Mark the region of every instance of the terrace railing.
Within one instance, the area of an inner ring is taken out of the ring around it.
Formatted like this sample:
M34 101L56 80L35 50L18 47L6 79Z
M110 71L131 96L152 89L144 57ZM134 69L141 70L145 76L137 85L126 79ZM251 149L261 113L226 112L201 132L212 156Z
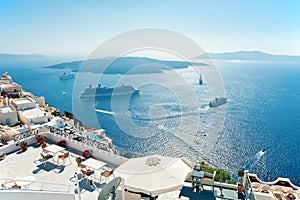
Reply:
M116 149L115 149L111 143L107 143L93 139L81 132L74 132L70 133L52 126L46 126L50 131L50 133L54 134L64 139L69 140L73 140L75 143L75 141L83 146L88 146L93 147L110 152L113 151L113 153L117 153Z
M0 189L3 190L8 189L12 189L8 186L14 185L18 185L19 182L20 183L26 183L25 185L21 184L18 186L22 187L18 189L20 189L38 191L47 191L56 192L73 193L74 191L75 185L71 185L58 183L51 183L47 182L33 181L18 179L7 179L1 178L0 181Z

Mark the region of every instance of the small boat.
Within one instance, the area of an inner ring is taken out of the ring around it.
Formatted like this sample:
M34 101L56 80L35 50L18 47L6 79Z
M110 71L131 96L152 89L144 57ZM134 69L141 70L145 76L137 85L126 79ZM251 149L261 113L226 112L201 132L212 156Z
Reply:
M65 73L59 77L59 80L64 80L73 78L76 76L72 73Z
M227 102L227 98L225 97L219 97L221 98L217 97L213 100L211 102L210 100L209 106L212 107L217 107L222 105L226 103Z
M265 156L266 150L265 149L261 149L256 155L255 157L256 159L260 159L264 154Z
M201 74L200 73L199 81L199 85L203 85L203 82Z

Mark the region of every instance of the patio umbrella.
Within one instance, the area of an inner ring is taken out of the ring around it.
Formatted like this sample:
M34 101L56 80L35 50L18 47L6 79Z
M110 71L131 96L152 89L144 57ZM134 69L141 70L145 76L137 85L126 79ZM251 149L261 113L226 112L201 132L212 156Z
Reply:
M147 157L134 158L130 159L115 169L115 175L124 178L124 184L126 189L135 192L139 192L147 194L154 197L155 196L168 192L181 189L185 180L192 170L181 158L168 157L157 155L145 156Z

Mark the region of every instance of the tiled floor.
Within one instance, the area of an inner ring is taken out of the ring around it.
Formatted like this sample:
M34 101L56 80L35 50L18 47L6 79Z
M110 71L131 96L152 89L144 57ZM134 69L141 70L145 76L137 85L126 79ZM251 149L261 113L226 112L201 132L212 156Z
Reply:
M39 190L47 190L69 192L77 192L76 185L75 187L76 180L74 176L77 165L75 159L76 155L72 153L69 160L67 160L65 165L57 165L51 162L47 162L45 165L39 160L41 151L41 148L37 146L30 146L26 152L18 151L5 156L7 157L2 161L0 161L0 184L5 181L2 179L21 179L27 176L34 176L36 181L32 184L28 185L28 189ZM99 192L104 185L96 183L95 185L97 188L93 187L86 183L85 179L84 179L78 183L81 187L81 194L83 200L88 199L97 199Z
M19 179L28 176L34 176L36 182L28 186L27 189L44 190L68 191L77 193L77 187L75 186L76 180L74 176L77 166L75 159L78 155L74 154L74 152L70 155L71 162L68 160L65 165L62 166L49 162L45 165L39 161L41 148L37 146L30 146L26 152L18 151L10 154L6 156L5 160L0 161L0 185L6 178ZM179 199L192 200L207 200L236 199L236 192L232 190L223 189L221 194L220 188L215 187L213 192L211 187L205 186L203 191L200 192L192 191L190 183L186 182L182 190L159 195L158 200L175 200ZM98 198L99 193L105 184L98 183L99 181L95 182L91 185L86 179L82 179L79 183L81 196L81 200L93 200ZM43 184L42 182L50 183L48 184ZM77 194L75 199L78 199Z

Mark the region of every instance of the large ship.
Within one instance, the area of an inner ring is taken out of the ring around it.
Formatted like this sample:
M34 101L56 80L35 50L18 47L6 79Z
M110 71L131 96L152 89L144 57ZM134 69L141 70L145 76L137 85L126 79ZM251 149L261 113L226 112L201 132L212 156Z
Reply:
M59 80L63 80L70 79L74 78L76 76L72 73L65 73L59 77Z
M210 101L209 106L212 107L217 107L226 103L227 102L227 98L225 97L216 97L214 100Z
M122 84L124 85L113 87L104 87L100 85L96 86L94 86L90 85L90 86L85 88L82 92L79 97L82 98L102 97L107 97L115 95L119 96L123 95L127 95L138 94L139 92L139 90L130 85L126 85Z

